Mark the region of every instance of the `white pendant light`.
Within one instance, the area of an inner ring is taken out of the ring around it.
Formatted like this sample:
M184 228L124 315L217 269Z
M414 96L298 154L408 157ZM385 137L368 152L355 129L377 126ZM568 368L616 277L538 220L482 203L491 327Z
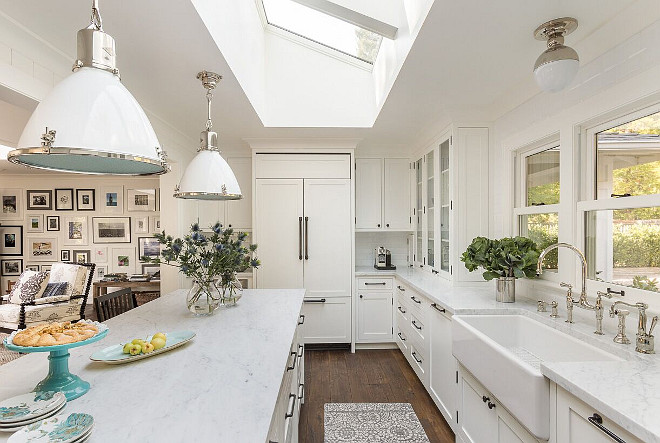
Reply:
M207 117L206 130L201 132L200 140L201 144L197 154L187 167L179 185L175 188L174 197L187 199L208 200L237 200L243 197L237 180L232 170L221 154L217 145L218 139L218 134L212 131L211 109L212 91L222 77L214 72L202 71L196 77L201 80L203 86L207 91Z
M537 40L546 40L548 49L541 54L536 61L534 68L534 74L536 82L545 92L557 92L567 87L574 80L579 68L579 58L577 52L573 49L564 45L564 36L569 34L577 28L578 24L577 19L567 17L552 20L541 25L535 30L534 35Z
M97 0L93 0L91 24L77 33L77 59L74 65L72 74L55 86L49 94L39 104L30 118L19 140L18 148L8 153L8 160L14 163L42 169L86 174L145 175L165 173L169 170L164 153L146 114L132 95L121 83L116 65L115 43L113 38L103 31Z

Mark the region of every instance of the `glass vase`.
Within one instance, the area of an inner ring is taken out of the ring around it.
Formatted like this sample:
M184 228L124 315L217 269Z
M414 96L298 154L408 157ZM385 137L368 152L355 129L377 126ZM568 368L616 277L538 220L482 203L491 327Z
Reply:
M221 290L222 298L222 303L226 305L235 305L242 296L243 290L242 285L235 275L228 279L220 279L219 282Z
M190 311L197 316L205 316L212 315L215 310L219 307L222 299L222 294L213 280L200 282L195 280L192 287L189 291L186 298L187 306Z

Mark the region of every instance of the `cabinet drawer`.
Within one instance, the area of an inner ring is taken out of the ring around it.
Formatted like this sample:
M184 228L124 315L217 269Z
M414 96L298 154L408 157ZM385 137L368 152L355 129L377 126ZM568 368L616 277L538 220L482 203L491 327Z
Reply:
M426 353L419 347L413 343L409 343L409 352L410 350L409 359L410 363L413 369L422 383L426 386L427 382L427 377L428 373L429 363L426 357Z
M391 290L393 286L393 278L384 278L371 277L367 278L358 278L358 290Z
M351 343L351 297L337 297L335 298L305 298L303 302L302 313L304 316L304 323L300 326L301 330L301 343Z
M409 351L409 340L407 336L407 332L398 325L395 329L395 340L399 348L404 355L408 355Z
M409 308L405 305L397 298L395 305L395 316L397 324L408 324L410 316Z
M427 334L427 329L425 323L425 321L421 320L417 313L410 313L410 320L411 330L413 334L420 343L426 348Z

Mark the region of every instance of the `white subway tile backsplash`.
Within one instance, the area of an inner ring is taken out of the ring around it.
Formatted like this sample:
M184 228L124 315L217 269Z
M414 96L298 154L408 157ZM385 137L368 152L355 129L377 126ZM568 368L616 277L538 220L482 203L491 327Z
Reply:
M390 250L392 254L392 263L398 267L406 267L408 264L408 233L402 232L376 232L362 233L358 232L356 235L356 266L373 266L374 262L374 249L382 246Z

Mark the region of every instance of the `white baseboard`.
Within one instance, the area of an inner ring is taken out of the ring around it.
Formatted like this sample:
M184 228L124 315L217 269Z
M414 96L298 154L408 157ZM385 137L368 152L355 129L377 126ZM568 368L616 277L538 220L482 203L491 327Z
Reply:
M378 349L398 349L396 343L391 342L393 343L356 343L355 345L355 349L357 350Z

